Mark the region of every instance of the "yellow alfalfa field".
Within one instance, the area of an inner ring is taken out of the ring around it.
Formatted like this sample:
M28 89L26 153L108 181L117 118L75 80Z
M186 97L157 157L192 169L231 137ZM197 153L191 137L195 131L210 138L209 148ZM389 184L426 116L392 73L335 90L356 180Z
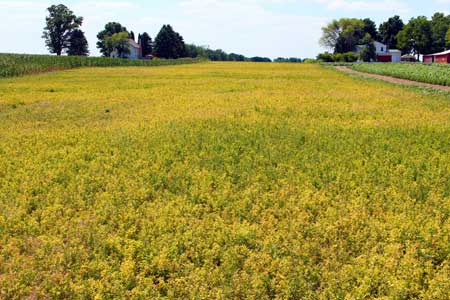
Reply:
M21 78L0 80L0 299L387 299L447 299L450 291L450 104L448 95L398 87L379 82L357 79L317 65L292 64L204 63L204 64L146 68L81 69Z

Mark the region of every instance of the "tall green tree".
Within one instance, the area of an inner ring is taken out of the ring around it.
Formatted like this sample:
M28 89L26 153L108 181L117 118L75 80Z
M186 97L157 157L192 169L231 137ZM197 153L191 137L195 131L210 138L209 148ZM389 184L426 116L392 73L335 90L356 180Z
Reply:
M404 24L402 20L399 16L395 16L390 18L385 22L380 25L379 30L380 38L382 43L386 44L389 48L394 49L398 48L397 41L397 36L400 31L404 29Z
M351 51L354 51L356 47L361 41L364 37L365 32L364 31L365 25L366 25L364 21L359 19L354 19L345 18L338 20L334 20L329 24L325 27L322 28L322 36L320 40L321 45L328 48L333 49L335 53L343 53Z
M430 23L431 27L431 33L432 47L431 51L433 53L442 51L446 46L446 35L450 27L450 16L446 16L445 14L441 13L435 13L432 18Z
M417 55L424 54L428 54L432 52L431 27L430 22L425 16L421 16L416 18L412 18L404 28L397 36L398 44L399 48L405 53L413 52Z
M146 32L143 33L139 35L139 39L138 41L142 48L142 54L144 57L148 55L152 54L153 50L152 45L152 39L148 33Z
M367 18L362 20L364 23L363 32L364 30L364 35L367 34L369 34L373 40L378 40L379 36L379 32L378 32L376 23L369 18Z
M446 34L446 47L450 47L450 27Z
M322 28L322 35L319 42L324 47L334 50L338 42L340 35L343 30L343 29L339 20L334 20L326 26Z
M155 43L154 52L157 57L164 58L178 58L182 57L186 55L186 47L183 39L181 35L174 31L170 25L164 25L160 31L155 39Z
M83 17L77 17L69 8L62 4L58 5L53 5L47 9L49 14L46 18L46 27L44 28L43 35L47 47L51 53L56 53L59 57L65 49L66 50L69 44L69 39L73 31L81 26L83 21Z
M126 32L127 32L127 29L117 22L110 22L105 25L105 27L102 31L97 34L98 41L97 43L97 47L103 55L107 57L111 55L111 52L105 43L106 39L117 33Z
M175 32L176 48L176 52L178 57L186 57L186 46L184 40L184 38L177 32Z
M70 56L87 56L89 53L88 46L88 42L85 36L84 32L79 29L76 29L72 31L72 32L69 39L67 54Z
M401 50L403 54L416 54L415 45L415 41L412 39L411 34L411 30L409 29L404 29L398 33L396 37L397 41L397 48Z
M107 48L110 54L116 53L119 58L124 58L126 54L130 54L129 33L125 31L124 32L116 33L111 36L106 37L105 41L105 45Z
M129 38L133 40L134 42L135 40L135 35L133 31L131 31L129 35Z
M370 34L368 33L367 32L362 42L362 47L360 50L360 57L362 61L366 62L370 62L375 60L376 58L376 49L374 44L374 40Z

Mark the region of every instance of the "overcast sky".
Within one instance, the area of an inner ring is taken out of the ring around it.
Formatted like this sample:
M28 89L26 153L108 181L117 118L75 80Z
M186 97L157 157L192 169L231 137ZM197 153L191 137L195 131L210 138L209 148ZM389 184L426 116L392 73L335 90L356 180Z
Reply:
M414 16L423 15L430 17L436 11L450 13L450 0L431 0L427 1L409 0L379 0L375 1L351 0L212 0L116 1L88 1L76 0L55 2L43 0L24 1L18 0L0 0L0 27L4 38L0 44L0 52L48 54L41 36L46 14L46 8L52 4L63 3L73 10L76 15L85 17L82 30L86 32L90 46L91 56L100 54L95 46L97 33L110 21L116 21L135 33L147 31L153 38L164 24L171 24L175 30L182 34L186 42L250 56L287 57L315 57L318 52L323 51L318 42L321 32L321 27L334 18L349 17L370 18L379 23L396 14L407 20Z

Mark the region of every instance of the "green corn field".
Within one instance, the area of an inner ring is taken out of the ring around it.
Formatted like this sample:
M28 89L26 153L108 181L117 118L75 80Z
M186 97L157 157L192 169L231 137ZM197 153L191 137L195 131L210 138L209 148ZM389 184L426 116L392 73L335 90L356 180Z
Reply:
M383 75L392 76L398 78L411 80L428 83L450 86L450 64L431 64L409 63L394 63L390 64L374 63L362 63L352 65L351 68L358 71Z
M81 67L91 67L134 66L150 66L173 65L192 63L202 61L199 59L186 58L173 60L160 59L146 60L132 60L115 58L95 57L67 56L60 57L48 55L31 55L9 54L0 54L0 78L5 77L10 77L60 70L71 69Z

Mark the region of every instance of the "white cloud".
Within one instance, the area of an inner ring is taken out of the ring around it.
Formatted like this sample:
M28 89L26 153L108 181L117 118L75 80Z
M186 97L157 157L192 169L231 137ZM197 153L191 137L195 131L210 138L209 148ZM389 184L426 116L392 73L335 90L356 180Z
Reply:
M79 2L71 6L71 8L77 16L78 15L85 17L84 18L82 29L86 34L89 44L91 55L99 55L99 51L96 47L97 37L96 38L97 33L103 29L106 23L114 21L119 22L129 30L133 29L128 27L133 26L131 18L135 11L139 11L139 5L128 1L120 1L116 2L110 1L79 1Z
M88 9L92 12L98 10L96 9L111 11L115 11L118 9L129 9L138 8L138 5L135 4L131 2L117 2L97 1L84 1L80 3L75 5L76 8L84 10L84 9Z
M3 43L0 47L0 52L34 53L39 52L35 50L37 45L43 45L43 41L41 38L45 20L41 17L45 14L45 9L50 4L46 1L0 1L0 25L2 28L2 34L9 37L9 43Z
M266 0L262 1L250 0L188 0L180 3L175 13L176 17L166 16L156 18L147 18L139 20L142 25L156 26L156 22L170 23L185 37L186 41L202 45L208 45L212 48L220 48L228 52L241 53L247 55L257 55L273 57L280 56L313 56L322 49L317 45L320 34L320 28L326 23L327 19L322 17L303 16L286 13L275 12L265 8L263 4L274 3L292 3L296 0Z
M315 2L325 6L327 9L332 10L358 11L379 12L389 12L393 11L397 13L406 13L411 10L407 3L399 0L368 1L358 0L355 1L351 0L315 0Z
M45 9L48 5L48 3L44 2L40 2L40 3L32 1L0 1L0 6L1 10L6 9L25 9L29 10L30 9L43 8Z
M46 10L50 5L55 4L49 1L0 1L0 23L3 29L3 34L12 37L11 42L0 45L0 52L35 53L48 53L45 47L44 41L41 37L45 22ZM69 4L61 0L78 16L83 16L84 18L82 29L86 33L92 55L99 55L95 45L97 40L96 35L104 26L107 22L114 21L123 22L125 26L128 19L131 27L132 16L134 12L139 10L139 6L133 2L127 1L86 1L76 0Z
M323 50L318 44L321 33L321 27L334 18L349 17L370 17L379 23L393 14L399 14L405 19L422 13L418 2L402 0L381 0L377 1L359 0L173 0L166 2L161 1L127 0L62 0L76 15L84 17L83 31L85 31L90 45L91 54L98 55L98 51L95 46L97 33L110 21L117 21L136 33L146 31L154 37L163 24L172 24L185 38L187 42L203 45L208 45L212 48L221 48L228 52L242 53L246 55L311 57ZM9 42L0 45L0 52L12 52L47 53L41 36L45 21L46 9L49 5L57 3L52 0L0 0L0 25L3 29L3 34L11 38ZM432 0L437 10L444 10L450 0Z

